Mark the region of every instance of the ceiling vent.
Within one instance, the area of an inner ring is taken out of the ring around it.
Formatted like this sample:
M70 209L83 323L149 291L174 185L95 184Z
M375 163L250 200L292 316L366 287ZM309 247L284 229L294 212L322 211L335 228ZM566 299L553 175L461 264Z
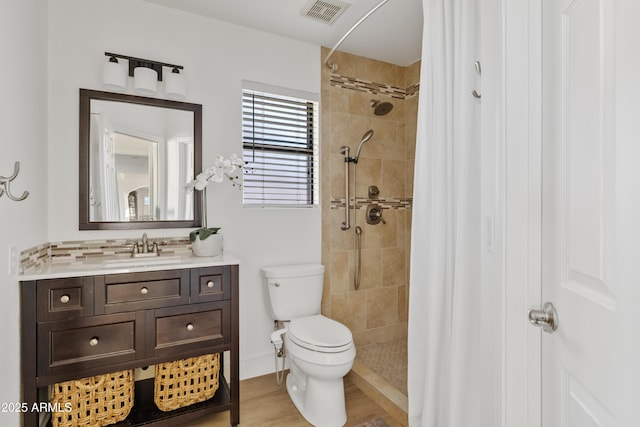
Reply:
M349 3L333 0L310 0L301 11L302 15L327 24L333 24L338 18L350 5Z

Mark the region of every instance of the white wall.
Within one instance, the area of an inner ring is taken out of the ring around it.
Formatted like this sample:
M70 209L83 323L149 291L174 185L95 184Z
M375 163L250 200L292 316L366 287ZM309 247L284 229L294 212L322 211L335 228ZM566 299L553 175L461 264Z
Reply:
M78 88L100 89L101 66L106 60L105 51L183 65L188 87L187 102L203 104L203 167L209 166L215 154L241 154L241 79L320 93L320 48L316 46L259 32L136 0L58 0L49 3L49 166L48 237L41 239L50 241L141 236L143 231L78 231ZM273 325L266 311L259 269L263 265L320 261L320 209L243 209L240 191L223 184L208 188L208 225L222 227L225 241L225 252L242 259L240 282L240 337L241 376L245 378L273 371L273 351L268 338ZM190 230L149 230L149 236L186 236Z
M0 52L4 62L0 69L0 81L4 82L0 107L0 176L12 176L15 161L21 161L19 176L11 183L12 194L19 196L26 190L31 194L22 202L11 201L4 194L0 199L0 283L2 290L0 301L0 343L2 343L0 371L2 382L0 389L0 402L19 402L20 395L19 350L19 290L17 277L9 273L8 251L13 244L19 251L47 240L47 169L46 154L47 150L46 69L47 2L39 0L4 0L0 6ZM0 413L0 426L19 425L19 414Z

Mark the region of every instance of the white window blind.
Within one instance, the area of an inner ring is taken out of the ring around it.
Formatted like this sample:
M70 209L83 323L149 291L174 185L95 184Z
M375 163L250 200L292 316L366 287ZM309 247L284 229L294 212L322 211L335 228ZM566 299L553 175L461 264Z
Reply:
M315 101L276 94L256 91L244 88L243 93L243 117L242 121L243 147L243 159L245 163L245 173L243 177L243 202L245 206L313 206L318 204L318 107Z

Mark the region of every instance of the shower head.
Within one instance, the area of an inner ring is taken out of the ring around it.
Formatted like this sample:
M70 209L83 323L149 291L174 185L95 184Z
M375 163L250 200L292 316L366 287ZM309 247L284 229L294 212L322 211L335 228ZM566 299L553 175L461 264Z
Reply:
M357 148L356 154L353 160L357 163L362 145L366 142L372 137L374 133L373 130L368 130L363 136Z
M380 116L388 114L393 108L393 104L389 102L382 102L379 100L371 100L371 107L374 108L374 114Z

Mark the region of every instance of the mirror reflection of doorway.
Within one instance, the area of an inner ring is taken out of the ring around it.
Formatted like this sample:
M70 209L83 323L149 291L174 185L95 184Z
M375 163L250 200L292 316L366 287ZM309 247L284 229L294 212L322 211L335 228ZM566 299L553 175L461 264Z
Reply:
M128 193L127 197L128 217L129 221L148 221L153 219L150 203L149 192L149 187L141 187Z
M115 138L115 156L117 183L121 206L125 207L120 217L127 221L152 221L156 219L150 206L154 206L157 200L157 194L156 177L158 157L158 142L149 139L117 132L114 132Z

